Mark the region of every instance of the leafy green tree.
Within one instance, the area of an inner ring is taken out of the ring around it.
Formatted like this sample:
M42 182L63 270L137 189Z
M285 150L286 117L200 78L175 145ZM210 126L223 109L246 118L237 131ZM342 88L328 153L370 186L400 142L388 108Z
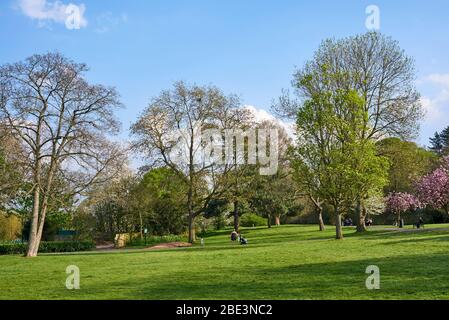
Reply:
M297 116L297 130L298 140L296 152L297 159L296 166L298 172L311 182L315 195L323 199L333 207L335 215L336 233L337 240L343 238L341 227L342 214L350 209L361 197L365 198L382 187L387 181L387 173L388 163L387 159L377 156L374 143L361 137L368 115L364 108L363 99L353 90L346 90L338 89L334 91L319 92L313 95L311 99L307 100L300 109ZM336 77L345 76L340 74L326 73L328 78L322 81L331 81ZM312 81L314 74L303 78L305 82Z
M370 32L363 34L340 39L325 39L315 53L312 59L296 72L292 81L295 97L292 98L288 91L284 91L278 102L273 106L273 110L280 116L294 119L305 100L315 99L319 95L331 92L354 90L359 95L362 110L366 115L358 129L360 133L360 138L365 140L380 139L386 136L395 136L403 138L408 138L416 136L423 113L419 94L415 86L416 72L413 59L405 54L398 42L377 32ZM366 195L359 195L356 206L358 213L357 230L362 231L366 230L363 217L363 200ZM333 77L328 76L333 73Z
M404 141L398 138L387 138L375 143L379 154L386 157L390 160L389 177L389 184L384 188L385 194L400 192L412 193L414 189L414 185L418 178L429 172L432 168L436 166L437 160L437 156L432 152L420 147L415 142Z
M277 173L273 175L266 175L266 176L255 173L248 192L249 197L248 202L252 211L261 216L266 218L268 227L271 228L273 221L276 225L280 225L281 217L292 213L292 211L298 208L296 201L296 187L289 174L280 168Z
M161 235L166 234L179 234L185 230L186 194L187 186L184 179L180 178L177 172L168 167L162 167L151 170L145 174L140 182L132 192L133 202L135 205L135 210L139 212L139 216L152 233Z
M221 229L225 226L226 222L226 213L228 212L230 205L229 200L224 198L219 198L215 199L212 199L209 203L204 213L204 216L209 219L209 218L213 218L215 220L215 224L216 230L220 230ZM234 219L235 219L234 213L233 215ZM232 205L235 205L235 201L234 204Z

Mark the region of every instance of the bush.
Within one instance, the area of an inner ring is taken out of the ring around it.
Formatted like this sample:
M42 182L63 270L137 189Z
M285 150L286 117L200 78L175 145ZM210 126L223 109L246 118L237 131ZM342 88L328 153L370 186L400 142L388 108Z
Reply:
M44 253L70 252L84 251L88 251L94 248L95 246L93 242L89 241L75 242L77 241L58 242L41 242L39 248L39 252Z
M244 227L263 226L267 225L267 221L266 219L255 214L249 214L247 213L242 216L240 220L240 225Z
M151 246L156 245L161 243L178 242L185 242L187 241L187 237L182 235L167 235L163 236L147 236L146 240L145 242L145 238L143 239L137 238L139 239L134 239L131 242L127 243L127 246Z
M22 226L20 218L14 215L8 215L0 211L0 241L3 240L12 240L16 239L20 237L21 233Z
M4 243L0 244L0 255L17 254L24 254L26 251L27 245L24 243L14 243L10 242L12 243Z
M82 242L41 242L39 248L39 253L51 253L66 252L87 251L93 249L95 246L93 242L89 241L84 241ZM0 243L0 255L15 254L25 254L27 247L27 243Z

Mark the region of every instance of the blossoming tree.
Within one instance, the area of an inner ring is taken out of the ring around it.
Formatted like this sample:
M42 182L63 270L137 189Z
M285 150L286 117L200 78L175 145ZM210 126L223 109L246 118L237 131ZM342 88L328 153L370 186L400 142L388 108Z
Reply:
M401 219L401 213L404 213L408 211L413 211L421 207L419 200L414 196L408 193L404 193L398 192L400 193L392 193L387 197L386 202L386 206L387 210L397 215L398 223Z
M416 188L417 194L420 201L425 205L430 206L436 209L443 209L449 215L449 156L442 159L442 161L439 167L429 174L421 178L418 182Z

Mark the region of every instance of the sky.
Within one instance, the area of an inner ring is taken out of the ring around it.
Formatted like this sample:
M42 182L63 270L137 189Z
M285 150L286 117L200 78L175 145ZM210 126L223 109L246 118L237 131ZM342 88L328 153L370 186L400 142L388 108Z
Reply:
M310 59L322 40L332 37L339 38L367 32L366 20L371 14L366 12L367 6L374 5L379 9L379 31L398 41L407 54L414 57L417 71L416 85L422 96L422 103L426 111L417 142L426 146L431 135L449 125L449 8L449 0L372 1L350 0L333 1L243 0L134 0L130 1L108 0L0 0L0 64L17 62L33 54L57 51L78 62L85 62L90 68L87 78L92 82L116 87L126 108L117 112L123 124L121 139L129 139L128 129L153 97L179 80L202 85L216 85L226 93L239 95L244 105L254 106L263 116L284 88L290 88L293 71Z

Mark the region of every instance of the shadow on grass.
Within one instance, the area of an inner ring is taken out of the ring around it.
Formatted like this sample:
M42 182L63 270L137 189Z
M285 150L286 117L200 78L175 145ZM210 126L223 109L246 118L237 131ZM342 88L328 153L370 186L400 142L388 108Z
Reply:
M240 266L216 266L213 273L202 274L189 269L181 270L176 273L155 279L149 275L145 279L110 282L106 287L94 286L86 286L85 289L92 293L110 290L126 290L129 294L128 299L315 299L429 299L434 298L449 299L449 254L420 255L402 256L322 263L305 263L283 267L265 267L255 266L251 269ZM365 272L368 265L376 265L380 268L381 278L381 290L367 290L364 282L368 276Z

